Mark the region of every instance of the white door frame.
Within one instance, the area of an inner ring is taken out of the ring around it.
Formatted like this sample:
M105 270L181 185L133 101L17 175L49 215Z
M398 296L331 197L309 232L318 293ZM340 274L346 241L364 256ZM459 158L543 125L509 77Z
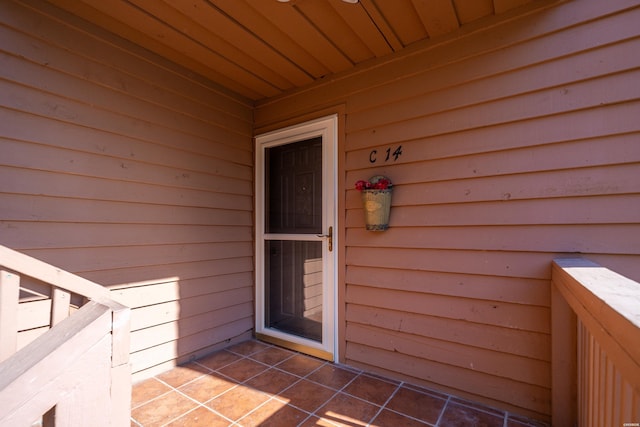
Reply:
M262 339L322 358L334 361L338 359L337 348L336 314L337 300L337 231L337 135L338 115L329 116L259 135L255 139L255 186L256 208L255 225L256 229L255 240L256 267L255 272L256 293L255 300L255 320L256 336ZM323 283L322 342L291 335L265 326L265 285L264 281L265 267L264 240L270 236L265 233L265 203L264 194L265 174L265 148L322 136L323 182L322 189L323 211L322 229L325 236L328 232L329 226L333 228L333 250L329 251L328 237L320 235L305 235L304 240L323 241Z

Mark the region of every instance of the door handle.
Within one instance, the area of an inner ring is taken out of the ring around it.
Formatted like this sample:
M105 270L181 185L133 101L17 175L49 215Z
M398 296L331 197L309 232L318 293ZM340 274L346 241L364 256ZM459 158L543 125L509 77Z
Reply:
M326 238L328 238L328 249L331 253L333 246L333 228L331 225L328 229L328 234L318 234L317 237Z

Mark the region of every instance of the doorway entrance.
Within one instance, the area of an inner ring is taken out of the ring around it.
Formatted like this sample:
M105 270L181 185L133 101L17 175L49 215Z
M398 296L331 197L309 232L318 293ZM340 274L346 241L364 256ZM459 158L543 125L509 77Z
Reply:
M329 360L335 360L336 252L335 231L336 219L336 168L337 116L331 116L257 136L256 142L256 334L258 338L299 351Z

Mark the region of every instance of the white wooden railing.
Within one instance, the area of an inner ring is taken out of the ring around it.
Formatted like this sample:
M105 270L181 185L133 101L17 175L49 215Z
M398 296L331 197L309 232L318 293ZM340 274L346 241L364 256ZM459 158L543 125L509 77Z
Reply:
M41 422L43 426L130 426L131 372L129 360L130 309L110 299L108 289L90 281L0 245L0 426L29 426ZM49 284L51 301L50 330L18 350L18 325L21 275ZM70 304L73 298L83 300L77 310Z
M640 284L585 259L557 259L552 266L552 426L607 427L640 426Z

